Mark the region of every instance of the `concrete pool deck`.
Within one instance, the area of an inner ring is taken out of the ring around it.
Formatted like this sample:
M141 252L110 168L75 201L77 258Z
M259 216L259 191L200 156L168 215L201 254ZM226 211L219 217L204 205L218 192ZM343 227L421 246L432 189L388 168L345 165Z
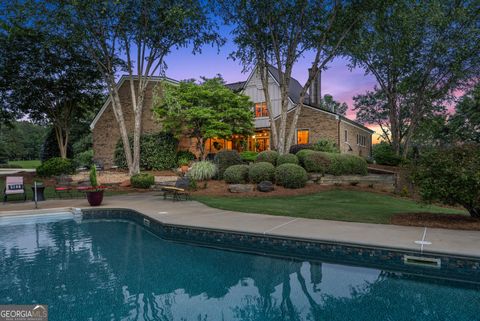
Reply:
M186 201L174 202L165 199L156 192L151 193L127 194L105 197L101 208L123 208L135 210L167 224L240 232L256 233L261 234L355 244L368 246L420 251L422 246L415 242L423 240L431 244L422 245L425 252L462 256L480 257L480 231L468 231L376 224L358 223L257 214L244 213L215 209L195 201ZM0 206L0 217L38 212L49 212L75 208L91 208L85 199L69 199L67 200L50 200L39 203L39 209L35 210L33 202L19 203L11 203Z

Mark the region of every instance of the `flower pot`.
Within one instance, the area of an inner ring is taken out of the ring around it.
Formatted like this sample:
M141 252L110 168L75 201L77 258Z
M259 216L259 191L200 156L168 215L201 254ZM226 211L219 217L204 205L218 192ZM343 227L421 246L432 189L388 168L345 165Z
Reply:
M104 191L102 190L98 190L100 191L90 191L86 192L88 201L91 206L100 206L103 200Z

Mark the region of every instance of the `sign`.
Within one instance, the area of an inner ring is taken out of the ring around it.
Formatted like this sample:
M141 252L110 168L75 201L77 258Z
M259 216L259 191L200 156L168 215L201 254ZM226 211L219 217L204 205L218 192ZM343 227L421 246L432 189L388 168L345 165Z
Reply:
M0 321L48 321L48 305L0 305Z

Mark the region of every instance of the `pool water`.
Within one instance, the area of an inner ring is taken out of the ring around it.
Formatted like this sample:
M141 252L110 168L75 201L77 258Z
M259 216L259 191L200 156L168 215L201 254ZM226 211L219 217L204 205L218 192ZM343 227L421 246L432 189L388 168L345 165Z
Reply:
M77 221L69 214L20 218L0 218L0 304L49 304L49 321L88 320L257 320L261 321L280 320L416 320L480 320L480 285L438 280L400 273L336 264L277 258L201 247L162 240L138 225L123 221L91 220Z

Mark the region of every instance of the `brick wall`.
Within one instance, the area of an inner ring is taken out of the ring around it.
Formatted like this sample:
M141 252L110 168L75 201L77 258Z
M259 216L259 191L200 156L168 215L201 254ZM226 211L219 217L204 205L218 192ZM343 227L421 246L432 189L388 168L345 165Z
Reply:
M361 156L366 158L371 155L371 134L367 131L345 121L340 121L340 148L342 153L346 153ZM357 144L357 135L362 135L366 137L365 146L361 146L360 144ZM347 145L345 142L345 131L347 131ZM352 150L349 150L349 144Z

